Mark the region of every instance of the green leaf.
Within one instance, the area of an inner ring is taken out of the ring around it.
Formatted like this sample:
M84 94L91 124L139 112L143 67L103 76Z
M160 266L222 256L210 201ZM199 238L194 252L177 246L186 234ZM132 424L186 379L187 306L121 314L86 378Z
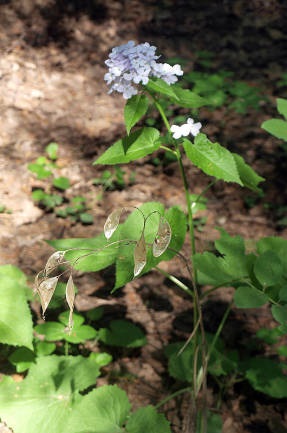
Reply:
M19 373L25 371L30 368L30 366L34 363L35 359L35 353L30 350L24 347L22 347L17 349L9 356L8 360L15 366L16 366L16 371Z
M207 428L206 433L222 433L223 423L222 418L219 414L213 413L210 411L208 411L207 416ZM200 428L201 430L201 426L199 425L197 430L196 433L201 433Z
M189 108L199 108L205 105L206 105L206 101L200 96L198 94L187 89L182 89L181 87L175 86L174 85L173 90L177 98L173 98L175 103L176 103L182 107Z
M130 99L129 98L125 106L124 112L124 116L127 133L129 135L131 129L146 113L149 105L149 101L147 97L144 95L137 94L139 95L132 96Z
M134 348L136 347L140 347L146 344L146 338L142 330L137 326L132 323L125 320L115 320L110 322L110 329L106 328L101 328L99 331L99 339L103 341L105 344L113 346Z
M26 293L27 289L25 276L17 267L10 265L2 265L0 269L0 342L6 344L17 346L24 346L29 349L33 350L32 342L33 338L33 334L31 313L27 303Z
M262 253L256 260L254 266L254 273L257 279L262 285L264 287L272 286L278 283L282 282L283 275L284 273L284 269L281 261L278 255L274 251L270 250Z
M287 121L280 119L270 119L262 123L261 128L262 128L277 138L280 139L287 141Z
M130 411L130 404L127 396L125 392L116 386L105 385L98 388L81 398L81 400L77 406L77 410L69 413L69 420L65 432L76 433L84 432L99 433L122 433L122 427ZM50 430L51 431L58 433L58 429Z
M58 147L59 147L57 143L53 142L51 142L46 146L45 150L48 155L50 159L54 161L57 160L58 156L57 157Z
M85 358L81 356L69 357L51 355L51 356L38 358L37 363L32 365L26 378L22 382L1 381L0 386L0 406L1 420L7 424L16 433L47 433L47 431L61 433L77 433L79 429L79 422L83 423L85 419L77 415L84 405L83 400L89 396L82 397L79 393L95 383L95 378L99 376L100 368L94 357ZM77 418L77 426L69 425L71 417ZM90 412L95 413L97 405ZM110 408L110 402L105 409Z
M44 168L46 167L36 163L30 163L29 165L28 163L28 168L32 173L36 174L37 178L40 179L45 179L51 175L52 173L53 172Z
M216 249L217 249L221 256L217 256L209 252L205 252L202 254L196 254L194 257L194 261L198 271L198 276L200 284L222 285L232 285L240 280L249 276L256 256L252 254L246 255L245 252L245 247L243 239L239 236L231 237L224 230L220 229L221 235L220 239L215 242Z
M239 176L238 170L232 153L217 143L212 143L205 135L200 133L195 138L194 145L188 140L184 138L183 146L187 156L191 162L207 174L228 182L235 182L242 186L244 186Z
M161 256L156 258L152 254L150 247L147 251L147 262L144 269L144 273L146 273L162 261L169 260L175 256L176 252L180 250L184 242L187 224L185 215L178 207L172 207L165 214L162 204L155 202L149 202L140 207L145 216L152 214L147 221L145 231L145 241L151 244L156 236L159 219L159 215L155 211L166 218L171 228L172 237L168 248ZM134 244L128 245L121 245L118 250L118 254L116 262L116 281L114 289L121 287L134 278L133 272L134 264L133 252L134 250ZM142 217L136 209L127 219L121 227L119 231L121 239L133 239L137 240L140 238L143 225Z
M153 406L150 405L139 409L130 416L126 426L126 431L129 433L171 433L171 431L169 423L166 419L163 414L158 413Z
M53 182L53 186L61 190L65 190L69 188L70 186L70 182L68 178L66 177L56 177L58 178L54 178Z
M247 361L243 364L245 370L245 374L247 379L250 383L254 389L270 396L274 398L287 398L287 377L283 373L278 363L270 359L262 358L256 357L258 358L253 358Z
M287 121L287 101L286 99L278 98L277 101L277 109L280 114L284 116Z
M93 215L92 215L88 213L84 212L79 215L79 216L81 223L86 225L93 224L94 220Z
M280 306L276 305L272 305L271 310L273 316L276 321L283 325L287 324L287 305Z
M255 308L260 307L268 302L269 299L267 295L262 292L254 287L246 286L241 286L236 289L236 291L234 295L234 299L235 305L239 308Z
M192 383L193 379L193 371L194 345L192 341L187 346L185 342L179 342L177 343L173 343L167 346L165 350L165 354L168 358L168 366L169 374L176 379L180 380L184 382L188 382ZM184 349L181 353L181 351L184 346Z
M35 331L39 334L45 336L45 341L57 341L64 340L74 344L78 344L87 340L95 338L97 335L97 331L89 325L83 325L84 318L74 313L73 318L74 323L72 331L69 333L67 333L66 329L68 325L69 317L69 312L65 312L60 315L59 320L63 323L55 322L46 322L35 327Z
M259 183L265 180L264 178L258 175L257 174L249 165L247 165L242 157L235 153L232 153L239 175L240 178L244 186L254 191L259 192L262 190L258 186Z
M277 237L273 236L275 237L268 237L260 239L257 243L257 250L259 254L262 254L270 250L275 252L276 251L277 256L281 258L282 260L282 265L284 269L285 275L287 274L287 259L286 261L287 253L287 240L282 238L283 237Z
M168 84L163 80L159 78L152 78L154 79L150 79L148 83L145 87L150 91L150 90L157 93L161 93L162 94L173 98L177 101L178 99L173 86Z
M93 163L96 164L111 164L109 165L127 163L136 160L145 156L152 153L160 147L160 143L158 140L160 134L158 130L154 128L150 127L144 127L119 140L116 142Z

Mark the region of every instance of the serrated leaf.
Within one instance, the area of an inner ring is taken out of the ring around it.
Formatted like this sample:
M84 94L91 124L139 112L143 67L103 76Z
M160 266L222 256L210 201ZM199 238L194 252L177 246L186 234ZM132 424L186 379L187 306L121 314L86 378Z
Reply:
M236 291L234 295L234 300L236 307L241 308L256 308L260 307L265 304L269 301L269 299L267 295L261 291L253 287L247 286L241 286L236 289Z
M144 235L144 231L143 231L139 240L136 244L134 251L134 275L135 277L139 275L143 269L146 263L146 244Z
M126 428L127 433L171 433L171 431L169 423L163 414L157 412L155 407L149 405L139 409L130 416L127 423Z
M183 145L184 149L187 156L191 162L207 174L228 182L235 182L242 186L244 186L239 176L238 170L234 159L232 153L217 143L212 143L205 135L200 133L195 137L194 144L184 138Z
M132 96L127 102L124 109L124 116L127 133L129 135L131 129L146 113L149 105L149 101L147 97L144 95L137 94L139 95Z
M69 419L66 432L76 433L85 431L95 433L122 433L122 427L129 414L131 405L125 392L115 385L105 385L98 388L81 398L76 411L69 413Z
M119 225L120 217L124 209L125 208L121 208L113 211L108 217L104 225L104 232L106 239L110 239L110 238L113 234Z
M278 283L282 282L283 275L284 273L284 269L280 258L274 251L270 250L271 251L266 251L261 254L256 260L254 266L254 273L256 277L263 287L273 286Z
M262 123L261 128L262 128L277 138L280 139L287 141L287 121L280 119L270 119Z
M57 285L59 278L59 276L55 276L57 277L53 277L45 279L41 282L37 289L37 291L39 295L42 309L42 314L44 315L48 307Z
M279 365L276 361L269 359L256 357L244 362L245 375L247 379L251 384L254 389L275 398L287 398L287 377L283 373Z
M108 345L120 347L127 347L131 348L140 347L146 344L146 338L143 332L139 327L128 321L124 320L115 320L110 322L109 328L101 328L99 331L99 339Z
M46 264L44 271L46 275L47 276L57 268L62 261L65 255L65 251L56 251L50 256Z
M152 153L160 147L160 143L158 140L160 134L158 130L154 128L150 127L144 127L134 132L120 140L116 142L99 157L93 164L111 164L109 165L117 164L128 163L132 161L143 157Z
M151 90L157 93L160 93L173 98L174 98L177 102L178 98L173 88L173 86L168 84L163 80L159 78L152 78L154 79L150 79L148 83L145 87L149 90Z
M17 383L5 381L0 382L0 406L1 420L7 424L16 433L47 433L47 431L61 433L78 433L79 429L79 423L84 421L80 416L76 427L72 424L67 427L73 413L78 415L78 411L86 404L81 402L85 398L78 394L95 383L95 378L99 376L100 372L100 366L93 357L85 358L81 356L70 357L53 355L55 356L42 357L38 358L35 365L32 365L26 378L22 381ZM96 409L94 408L90 413L94 413Z
M17 267L9 265L2 265L0 269L0 342L6 344L17 346L24 346L32 350L33 331L31 313L27 303L26 292L28 289L26 285L26 277Z
M262 190L258 186L259 183L265 180L264 178L258 175L257 174L249 165L245 163L244 159L239 155L235 153L232 153L239 175L240 178L244 186L254 191L259 192Z
M172 235L170 226L168 222L164 217L160 217L160 219L157 233L155 239L153 243L153 253L154 257L158 257L162 255L166 250L167 249L171 239L171 235Z

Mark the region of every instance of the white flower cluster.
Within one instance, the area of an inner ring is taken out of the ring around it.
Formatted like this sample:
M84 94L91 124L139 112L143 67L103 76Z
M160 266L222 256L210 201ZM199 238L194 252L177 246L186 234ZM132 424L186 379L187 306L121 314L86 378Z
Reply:
M184 136L186 137L190 134L191 134L195 137L200 131L202 125L200 122L196 123L195 124L193 118L188 118L186 123L180 126L174 125L172 125L170 129L173 134L173 138L178 139Z
M134 41L129 41L128 43L114 48L105 63L109 68L109 72L105 74L104 78L108 85L111 85L109 93L116 91L123 94L124 99L128 99L138 93L136 85L140 83L146 85L151 77L155 77L163 79L167 84L173 84L178 80L177 76L184 75L179 64L172 66L166 63L157 63L157 60L160 56L155 55L156 47L146 42L135 46Z

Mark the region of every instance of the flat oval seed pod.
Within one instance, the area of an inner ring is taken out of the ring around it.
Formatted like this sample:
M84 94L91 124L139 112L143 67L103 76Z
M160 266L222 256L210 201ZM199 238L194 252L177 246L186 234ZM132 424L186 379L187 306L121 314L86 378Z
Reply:
M164 253L168 246L170 242L171 238L171 230L170 226L168 222L164 217L160 217L159 225L157 233L155 239L153 243L153 253L154 257L158 257Z
M144 236L144 232L143 231L141 237L139 240L136 245L134 252L134 275L135 277L140 274L142 270L146 264L146 245Z
M49 278L42 281L38 288L38 295L39 293L42 308L42 312L43 316L50 302L55 290L59 277L60 276L56 276L56 277Z
M75 296L75 289L73 281L72 275L70 275L66 287L66 299L70 310L69 314L68 329L67 329L69 333L70 333L73 327L73 315Z
M46 264L44 271L47 277L60 263L61 263L64 257L65 253L65 251L56 251L50 256Z
M104 228L104 232L106 239L110 239L110 238L117 228L119 224L121 214L123 210L123 208L121 208L113 211L108 217L105 223Z

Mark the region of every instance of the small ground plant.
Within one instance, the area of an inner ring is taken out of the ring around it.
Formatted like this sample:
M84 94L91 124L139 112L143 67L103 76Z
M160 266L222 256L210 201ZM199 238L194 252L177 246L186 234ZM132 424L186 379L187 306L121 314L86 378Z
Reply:
M97 338L109 345L133 335L138 345L145 344L143 335L131 325L111 322L109 329L87 329L79 315L73 315L75 294L73 279L74 269L83 272L98 271L115 264L115 278L114 291L155 268L175 283L193 302L193 330L187 341L178 341L167 346L165 350L170 375L183 386L155 406L148 406L133 412L126 394L116 386L106 386L90 390L102 366L109 361L105 354L91 354L87 357L68 355L68 348L64 355L35 356L27 376L20 385L13 383L7 377L1 384L0 411L2 419L18 433L44 433L48 424L50 431L61 433L109 433L113 432L140 433L171 433L171 428L164 416L157 411L162 404L180 394L189 393L191 398L189 433L221 432L220 400L227 387L239 380L247 380L256 390L277 398L287 397L287 379L283 372L285 365L279 358L253 357L242 359L239 351L228 349L222 337L222 330L234 305L240 308L257 308L268 304L277 326L274 330L261 330L257 337L272 344L287 332L287 260L287 240L275 237L263 238L257 242L252 252L248 252L244 240L239 236L233 237L221 229L213 252L198 253L196 249L194 215L197 208L205 206L204 193L218 181L231 182L260 194L259 183L264 180L239 155L212 141L201 131L202 125L189 117L182 125L170 124L162 104L183 107L191 110L200 108L206 102L198 94L181 86L177 79L184 74L180 66L159 63L156 48L147 43L136 45L132 41L113 49L106 63L109 69L105 77L111 91L120 92L127 101L123 112L127 135L113 144L95 161L96 165L113 165L126 164L162 149L176 159L180 171L186 204L184 209L174 206L166 210L160 202L148 202L138 207L113 209L107 218L102 235L89 239L67 239L51 241L56 250L49 258L44 268L36 277L35 290L39 295L44 315L49 306L60 279L66 278L65 291L69 311L56 322L47 322L35 328L36 334L44 336L44 342L52 344L56 341L79 342L77 334L84 333L84 338ZM227 307L214 334L205 331L203 305L218 288L234 287L234 297ZM26 327L21 323L21 337L9 329L12 336L1 342L12 345L21 345L33 351L32 325L22 290L23 318L25 313ZM186 174L185 161L190 162L211 178L209 186L198 196L192 194L191 181ZM171 275L159 265L178 255L189 275L189 281ZM213 376L219 387L218 405L214 408L207 405L207 375ZM152 105L162 118L162 128L158 129L153 126L137 126ZM189 235L190 255L184 256L180 250ZM286 347L281 345L278 355L286 355ZM16 273L20 285L24 286L23 276ZM16 407L19 415L13 418ZM10 303L13 295L9 293Z

